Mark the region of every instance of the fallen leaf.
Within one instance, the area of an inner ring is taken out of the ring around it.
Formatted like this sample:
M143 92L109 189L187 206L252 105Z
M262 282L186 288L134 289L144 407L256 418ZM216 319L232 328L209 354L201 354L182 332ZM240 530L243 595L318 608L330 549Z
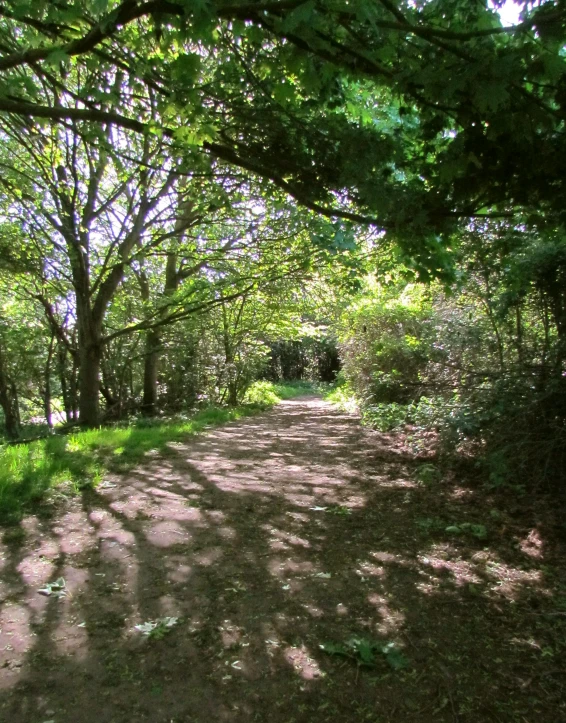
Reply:
M50 596L52 595L59 598L67 596L66 584L64 579L61 577L55 581L51 583L47 583L44 587L38 590L38 593L46 596Z

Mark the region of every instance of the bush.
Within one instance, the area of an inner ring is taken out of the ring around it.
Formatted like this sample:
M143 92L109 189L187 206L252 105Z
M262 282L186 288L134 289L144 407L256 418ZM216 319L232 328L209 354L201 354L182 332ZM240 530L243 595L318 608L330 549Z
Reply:
M510 484L527 489L566 489L566 372L564 368L564 345L556 322L553 327L552 306L538 280L534 286L506 287L503 282L517 284L517 277L503 277L499 285L482 287L482 277L471 276L458 295L448 296L438 288L433 299L413 286L385 292L379 289L347 310L341 322L340 344L345 385L332 392L330 399L342 405L358 403L364 423L385 432L406 426L417 447L433 440L440 452L474 457L490 485Z
M523 378L504 377L492 385L483 389L468 400L454 420L453 426L461 438L467 438L477 443L480 463L486 471L490 484L497 486L504 484L520 485L524 488L562 490L566 484L566 378L558 377L547 381L542 390Z
M430 335L432 310L418 289L410 289L411 293L399 298L389 298L389 294L379 290L372 296L352 306L346 313L340 324L340 346L344 378L365 407L384 403L405 404L418 400L422 393L422 376L430 359L437 353Z
M383 432L391 431L410 421L411 421L411 413L414 405L404 405L393 402L391 403L381 403L373 405L368 405L363 408L362 415L362 421L369 426Z

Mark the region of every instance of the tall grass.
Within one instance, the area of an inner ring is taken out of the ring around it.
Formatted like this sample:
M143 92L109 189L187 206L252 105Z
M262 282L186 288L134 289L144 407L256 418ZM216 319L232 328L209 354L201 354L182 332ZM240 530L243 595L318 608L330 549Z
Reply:
M180 417L167 421L159 420L140 420L128 426L105 427L77 432L66 436L56 435L26 444L0 447L0 522L6 523L18 521L26 510L43 499L48 491L64 484L68 493L75 493L88 486L95 486L107 472L125 471L142 462L149 451L165 452L170 442L179 442L207 428L251 415L275 405L281 400L307 393L311 388L303 383L277 384L258 382L249 389L244 404L238 407L211 407L184 418Z

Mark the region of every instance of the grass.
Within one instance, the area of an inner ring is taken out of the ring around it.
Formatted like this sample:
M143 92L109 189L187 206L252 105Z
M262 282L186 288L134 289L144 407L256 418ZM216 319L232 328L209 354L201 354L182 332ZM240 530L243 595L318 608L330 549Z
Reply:
M183 441L186 437L201 432L207 428L255 414L287 399L313 391L313 386L303 382L279 384L263 381L254 383L248 391L242 405L237 407L210 407L185 417L179 417L169 420L142 419L127 426L104 427L76 432L65 436L56 435L26 444L0 447L0 523L15 523L31 508L41 502L49 491L59 488L70 494L77 493L83 488L97 485L109 471L123 472L140 463L150 451L164 452L170 443Z
M319 391L325 386L324 384L299 380L292 382L278 383L262 380L254 383L248 390L245 396L244 401L249 404L258 404L261 406L271 406L278 403L283 400Z
M329 401L343 411L354 413L359 411L359 404L353 392L347 384L339 383L331 386L324 396L325 400Z

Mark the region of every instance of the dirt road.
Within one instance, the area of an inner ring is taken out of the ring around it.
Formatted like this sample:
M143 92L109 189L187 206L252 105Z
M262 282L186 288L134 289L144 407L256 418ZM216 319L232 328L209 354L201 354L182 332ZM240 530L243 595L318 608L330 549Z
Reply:
M0 720L12 723L89 723L259 721L282 723L361 721L566 721L562 685L564 667L556 641L566 639L557 599L562 581L556 579L559 552L546 549L539 528L491 509L491 502L453 478L443 478L429 462L409 451L407 438L364 430L357 420L315 397L285 402L268 413L232 423L148 457L147 463L123 478L112 478L79 499L63 500L52 518L30 517L24 521L25 538L3 546L0 621ZM62 576L66 588L46 596L37 590ZM166 620L148 637L134 627L159 620Z

